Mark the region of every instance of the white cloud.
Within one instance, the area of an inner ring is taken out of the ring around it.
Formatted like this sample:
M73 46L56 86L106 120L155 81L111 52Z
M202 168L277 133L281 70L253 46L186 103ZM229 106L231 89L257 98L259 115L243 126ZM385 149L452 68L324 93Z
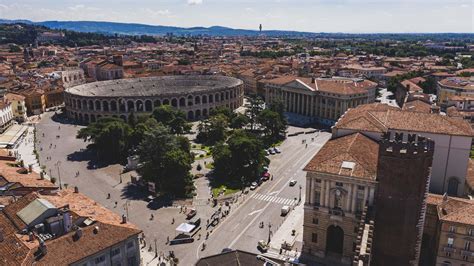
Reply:
M187 0L187 4L190 5L199 5L203 3L203 0Z

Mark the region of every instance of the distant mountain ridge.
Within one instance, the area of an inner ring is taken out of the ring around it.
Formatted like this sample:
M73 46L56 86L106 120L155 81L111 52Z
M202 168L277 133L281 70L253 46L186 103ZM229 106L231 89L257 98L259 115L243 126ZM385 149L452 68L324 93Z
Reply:
M136 35L166 35L167 33L171 33L175 35L198 35L221 36L256 36L260 34L260 32L256 30L236 29L220 26L204 27L193 27L187 28L181 27L154 25L135 23L106 22L96 21L52 21L34 22L27 20L12 20L0 19L0 23L5 24L20 23L40 25L59 30L61 29L82 32L89 32L115 34ZM269 30L261 32L268 36L304 36L313 35L316 33L292 31Z

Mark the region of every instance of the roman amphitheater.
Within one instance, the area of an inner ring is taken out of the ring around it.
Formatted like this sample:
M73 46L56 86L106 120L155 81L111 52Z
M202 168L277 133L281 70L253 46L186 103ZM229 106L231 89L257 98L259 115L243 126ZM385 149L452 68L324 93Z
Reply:
M89 83L69 88L65 92L65 104L68 117L82 123L94 122L101 117L118 117L127 120L131 113L136 115L150 113L157 107L161 105L169 105L184 111L190 121L206 117L212 109L219 107L227 107L233 110L243 105L243 82L235 78L223 76L162 76L143 78L112 80Z

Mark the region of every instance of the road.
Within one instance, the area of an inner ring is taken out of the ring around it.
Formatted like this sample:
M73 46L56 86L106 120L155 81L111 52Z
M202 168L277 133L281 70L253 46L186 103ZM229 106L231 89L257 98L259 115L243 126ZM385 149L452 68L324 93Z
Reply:
M244 203L231 212L230 216L225 219L212 233L207 241L205 250L203 252L201 245L196 252L196 257L201 257L219 253L225 248L237 249L251 252L258 253L257 244L258 240L268 240L269 231L275 232L283 222L285 218L280 216L281 212L281 207L285 205L292 206L297 203L300 196L300 184L301 186L301 195L304 196L305 190L305 174L302 170L309 161L331 136L330 133L321 132L312 134L289 137L280 147L283 153L276 155L271 155L270 171L274 176L273 181L268 181L262 185L256 190L249 193L248 197ZM291 179L297 180L297 184L292 187L288 186ZM259 222L264 222L265 226L263 229L259 227ZM308 146L302 143L302 139L306 139ZM314 142L311 142L311 138L315 138ZM268 226L269 222L271 225L270 231Z
M274 176L274 180L266 182L256 190L240 199L238 204L232 204L230 213L214 230L206 242L207 247L202 253L200 249L206 233L203 229L201 239L196 239L194 243L170 246L166 244L167 237L172 238L176 235L175 230L176 226L185 221L185 216L181 213L179 208L158 206L147 200L147 193L129 184L130 175L123 175L120 183L120 172L122 168L119 164L104 166L96 165L93 154L88 153L86 149L87 143L75 137L81 127L52 120L51 113L45 113L41 122L36 125L38 138L37 149L40 154L40 163L46 167L46 172L56 178L61 177L61 184L80 187L78 190L119 215L126 214L131 222L135 224L146 234L147 250L157 240L158 253L166 254L172 250L180 260L180 265L194 265L199 257L219 253L224 248L240 249L257 253L256 244L259 239L268 240L268 221L272 224L272 232L276 230L283 221L280 212L281 206L293 204L294 198L299 198L299 185L302 185L302 195L305 191L305 185L303 167L330 137L329 133L302 135L288 138L280 147L283 153L276 155L271 155L270 171ZM198 215L205 220L217 209L203 203L192 206L198 210ZM205 202L208 192L206 179L201 178L196 180L198 196ZM293 187L288 187L289 179L296 179L298 183ZM265 221L265 229L258 227L259 221ZM301 143L303 139L307 139L308 147ZM296 127L289 130L301 130ZM72 156L70 160L66 159L68 155ZM175 224L170 222L175 218ZM155 218L150 219L152 213ZM107 198L110 192L111 198ZM313 136L315 141L311 142ZM80 174L76 177L78 170Z

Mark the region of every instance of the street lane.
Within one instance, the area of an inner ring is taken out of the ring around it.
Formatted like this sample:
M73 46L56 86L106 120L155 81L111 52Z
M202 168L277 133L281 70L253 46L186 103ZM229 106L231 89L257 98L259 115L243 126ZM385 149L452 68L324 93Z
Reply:
M281 207L285 205L290 205L298 202L299 194L299 186L302 185L301 192L304 197L305 188L305 174L302 170L306 164L330 137L330 133L319 133L315 134L302 135L288 138L280 147L283 153L276 155L271 155L270 173L274 175L274 180L266 182L256 190L248 194L245 202L235 210L217 227L206 242L206 249L203 251L198 250L197 253L200 257L214 254L220 252L224 248L240 249L251 252L258 252L256 247L259 240L267 240L269 232L268 223L272 224L271 232L275 232L283 222L285 218L280 216ZM297 184L291 188L288 182L293 179L297 180ZM259 227L259 223L263 221L265 225L264 229ZM307 139L308 147L302 143L302 139ZM309 141L312 137L316 138L314 142Z

